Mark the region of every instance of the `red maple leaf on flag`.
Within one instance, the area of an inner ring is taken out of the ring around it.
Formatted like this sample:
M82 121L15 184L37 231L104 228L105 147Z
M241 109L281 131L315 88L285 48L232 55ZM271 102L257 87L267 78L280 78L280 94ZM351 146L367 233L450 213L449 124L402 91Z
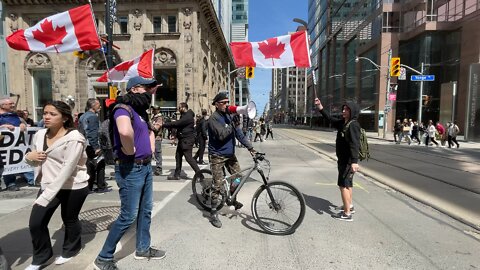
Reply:
M280 57L283 53L285 50L285 45L286 44L282 43L277 44L277 38L272 38L267 40L266 44L265 41L260 43L259 44L259 49L261 53L265 56L265 59L272 58L272 62L274 66L274 59L280 59Z
M63 38L67 35L67 33L64 26L61 27L57 26L56 29L53 29L53 25L51 20L46 19L43 23L40 24L40 26L43 31L43 32L37 29L32 32L34 39L35 39L45 44L45 47L49 47L53 45L62 44L64 44L62 42Z

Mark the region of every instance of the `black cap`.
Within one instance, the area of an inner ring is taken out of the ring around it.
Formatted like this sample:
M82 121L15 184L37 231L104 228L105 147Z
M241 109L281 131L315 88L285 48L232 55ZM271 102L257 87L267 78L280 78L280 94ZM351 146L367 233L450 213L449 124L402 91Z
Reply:
M213 105L215 105L216 102L226 99L228 99L228 97L226 93L224 92L219 92L214 98L212 104Z

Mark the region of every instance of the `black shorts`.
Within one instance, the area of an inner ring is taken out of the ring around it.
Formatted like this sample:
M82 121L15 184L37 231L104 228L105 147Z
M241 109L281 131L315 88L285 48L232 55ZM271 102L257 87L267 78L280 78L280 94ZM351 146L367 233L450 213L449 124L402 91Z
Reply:
M340 187L353 187L353 177L355 173L351 169L351 164L346 164L338 163L338 176L337 185Z

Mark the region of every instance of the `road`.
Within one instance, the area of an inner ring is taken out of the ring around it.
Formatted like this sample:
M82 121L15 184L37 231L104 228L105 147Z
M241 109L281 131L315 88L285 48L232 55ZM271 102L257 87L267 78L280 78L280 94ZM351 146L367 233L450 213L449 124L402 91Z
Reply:
M335 135L331 132L284 129L274 129L275 140L254 143L256 150L266 152L271 164L270 179L287 181L296 186L304 195L307 205L305 220L294 234L287 236L274 236L263 233L253 220L250 209L251 197L260 184L256 181L247 182L239 194L239 200L246 205L239 213L227 208L222 211L223 228L217 229L210 225L207 213L200 209L191 193L190 180L166 181L166 175L174 167L173 148L164 144L166 174L154 178L155 201L151 231L153 245L167 250L167 257L160 261L135 261L133 255L135 242L132 231L123 240L116 255L120 269L216 269L221 268L238 269L480 269L480 236L479 231L421 202L378 182L371 177L360 174L356 175L353 198L356 211L353 222L341 222L330 217L334 207L342 203L336 182L336 164L331 155L334 150L330 145ZM45 269L93 269L91 263L99 251L106 237L108 224L118 210L118 193L113 192L103 195L93 195L89 196L82 212L85 232L83 238L85 246L82 253L64 266L49 265ZM2 194L0 198L0 206L10 205L10 211L5 210L0 217L2 228L0 243L13 269L22 269L31 262L31 249L27 226L32 196L8 199ZM60 219L56 214L50 224L55 254L59 254L62 232ZM372 142L372 152L376 158L386 161L388 154L379 154L381 149L392 146L383 141ZM252 162L246 149L236 149L243 167ZM376 173L398 180L391 168L380 167ZM361 164L362 170L375 172L374 159ZM188 177L193 173L190 168L185 168ZM424 167L426 172L432 167Z

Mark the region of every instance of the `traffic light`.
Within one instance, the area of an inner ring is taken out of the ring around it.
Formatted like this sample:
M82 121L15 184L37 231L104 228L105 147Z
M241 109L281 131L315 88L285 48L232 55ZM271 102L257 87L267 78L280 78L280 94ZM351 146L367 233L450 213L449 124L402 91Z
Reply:
M117 86L110 86L109 93L109 98L112 99L116 99L118 90Z
M254 77L254 67L248 67L248 65L245 69L245 77L248 79L253 79Z
M390 76L393 77L398 77L400 74L400 58L398 57L393 57L392 59L391 57L390 68Z

